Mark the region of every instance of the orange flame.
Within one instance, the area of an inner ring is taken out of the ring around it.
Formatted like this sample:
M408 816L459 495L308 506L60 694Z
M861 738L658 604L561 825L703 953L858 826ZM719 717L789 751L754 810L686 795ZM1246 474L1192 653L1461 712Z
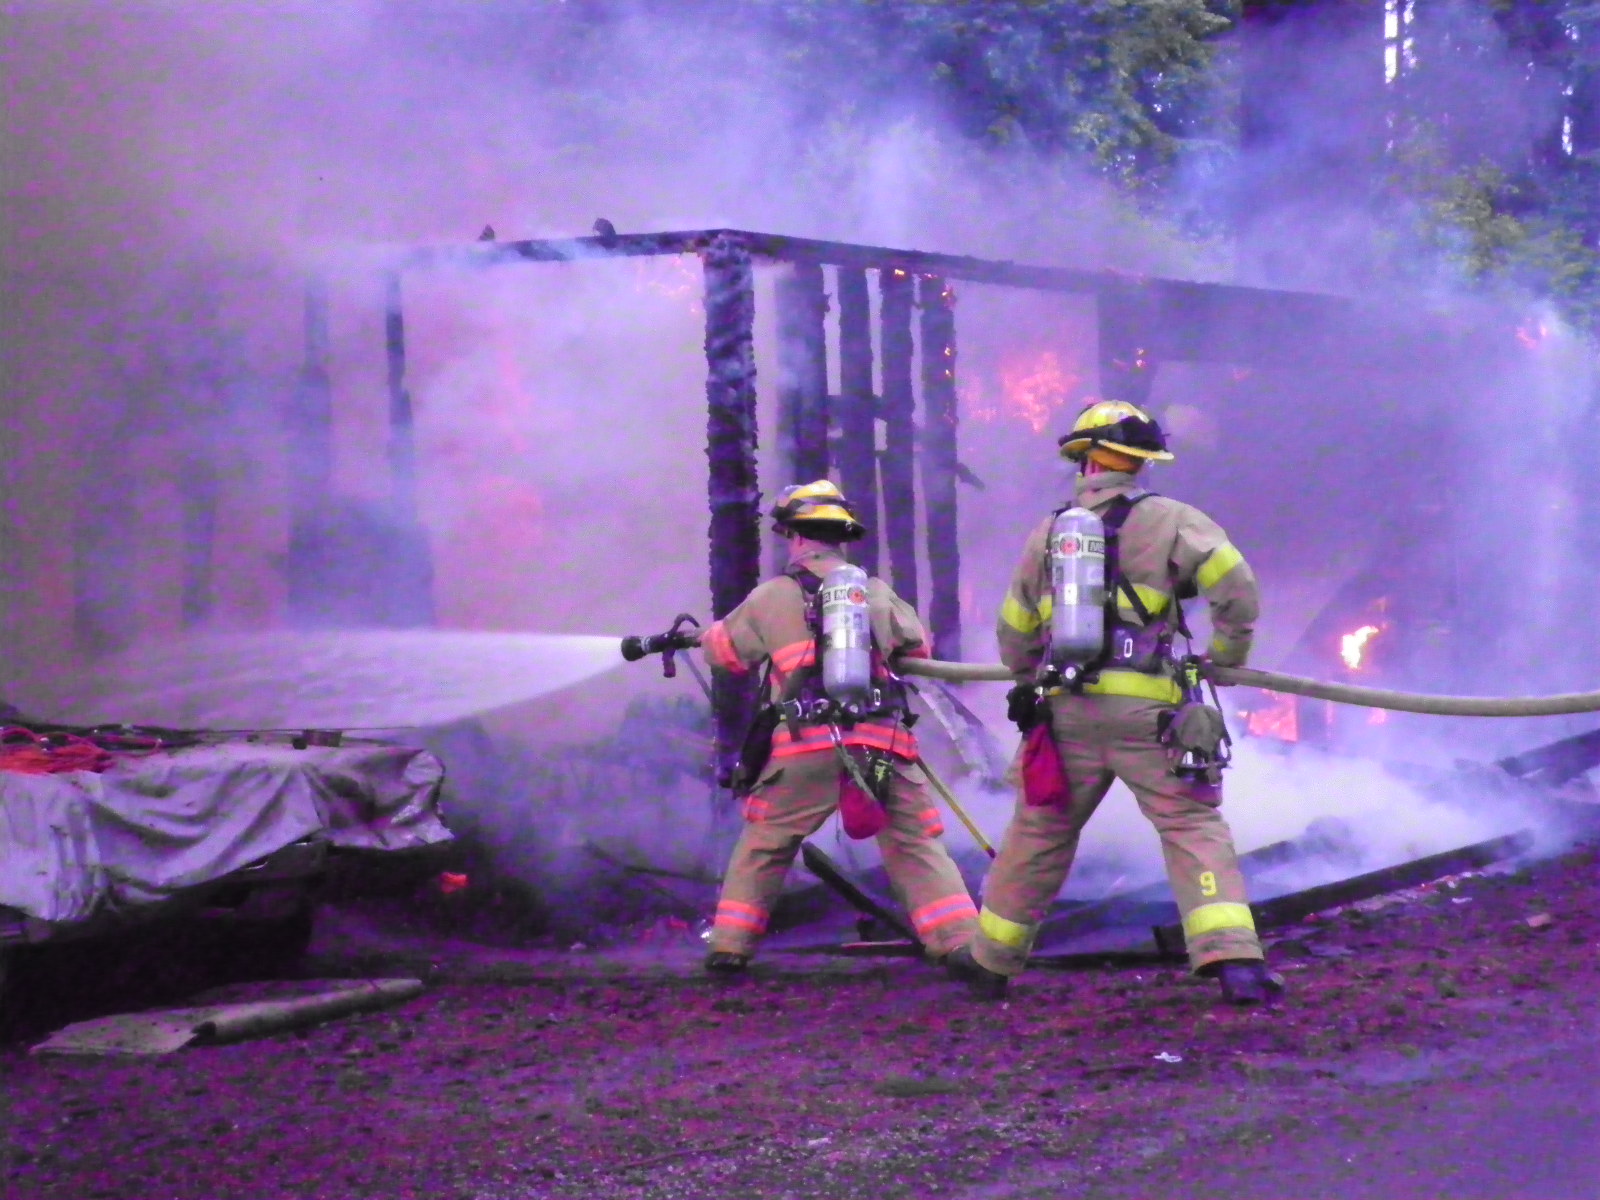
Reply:
M1300 738L1298 700L1293 695L1263 690L1262 695L1270 702L1264 707L1244 713L1247 731L1251 736L1274 737L1286 742L1298 742Z
M683 305L695 316L703 316L702 290L703 284L697 268L699 263L682 256L668 256L658 259L641 258L633 260L634 290L637 294L654 294Z
M441 872L438 878L438 886L441 893L446 895L461 891L467 888L469 884L469 876L463 873L446 872Z
M1543 343L1549 332L1546 322L1529 320L1525 322L1517 328L1515 335L1519 343L1527 349L1532 350L1536 349Z
M1341 657L1348 668L1355 670L1361 667L1368 643L1382 631L1379 626L1369 624L1341 637L1340 653Z
M1000 376L1004 407L1007 413L1027 423L1036 434L1042 432L1051 420L1054 412L1065 404L1082 380L1082 375L1069 367L1064 367L1055 351L1044 351L1028 362L1011 361L1001 365Z

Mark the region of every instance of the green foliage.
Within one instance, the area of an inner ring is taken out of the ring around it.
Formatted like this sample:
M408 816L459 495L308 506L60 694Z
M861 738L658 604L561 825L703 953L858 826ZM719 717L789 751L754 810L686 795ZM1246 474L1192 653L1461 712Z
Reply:
M1426 132L1419 132L1395 151L1396 172L1390 181L1391 192L1411 213L1409 236L1413 270L1442 268L1479 286L1514 285L1550 299L1574 327L1600 333L1600 248L1584 231L1595 226L1600 203L1600 178L1578 165L1572 181L1558 180L1554 188L1546 186L1529 170L1515 177L1505 168L1484 158L1465 165L1451 165Z
M1043 153L1072 152L1131 190L1144 191L1171 177L1173 167L1187 146L1215 149L1229 138L1232 111L1221 95L1229 73L1216 70L1217 37L1232 25L1228 16L1201 0L755 0L746 7L792 48L787 59L794 87L847 85L848 94L832 98L858 112L894 113L929 105L971 138L994 148L1027 147Z
M634 0L634 4L700 33L710 26L780 49L764 80L792 104L819 153L805 169L834 170L882 130L931 116L991 162L1011 155L1019 191L1049 192L1049 171L1077 180L1085 165L1116 186L1145 219L1184 233L1198 253L1213 256L1228 224L1223 197L1238 194L1241 61L1234 30L1242 7L1237 0ZM1372 178L1392 257L1414 276L1447 277L1486 288L1518 285L1550 299L1579 327L1600 331L1600 157L1566 151L1557 114L1565 97L1600 72L1593 47L1600 30L1600 7L1566 0L1416 0L1415 57L1385 96L1388 142L1368 157L1387 162L1388 178Z

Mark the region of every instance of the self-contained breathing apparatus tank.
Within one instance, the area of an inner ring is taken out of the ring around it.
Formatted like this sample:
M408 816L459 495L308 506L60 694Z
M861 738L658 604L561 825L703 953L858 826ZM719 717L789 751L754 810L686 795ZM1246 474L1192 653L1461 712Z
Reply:
M1047 545L1053 606L1050 621L1049 666L1065 674L1075 674L1103 655L1106 638L1106 543L1104 522L1094 512L1081 507L1070 507L1058 513L1051 524Z
M821 669L823 690L830 699L847 710L859 713L870 709L874 702L872 671L872 638L868 602L868 576L859 566L845 564L830 570L823 579L819 592L821 615Z

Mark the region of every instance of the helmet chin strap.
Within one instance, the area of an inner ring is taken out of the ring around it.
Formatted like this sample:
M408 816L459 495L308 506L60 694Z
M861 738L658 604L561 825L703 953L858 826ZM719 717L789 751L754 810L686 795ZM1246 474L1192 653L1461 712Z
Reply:
M1107 464L1095 458L1092 447L1084 456L1080 462L1080 473L1084 475L1092 475L1109 472L1136 473L1144 464L1143 460L1134 459L1130 456L1126 456L1130 461L1130 465L1124 466Z
M831 552L837 554L841 553L840 547L832 543L811 538L795 529L789 528L784 532L788 543L789 560L791 564L808 554L817 551Z

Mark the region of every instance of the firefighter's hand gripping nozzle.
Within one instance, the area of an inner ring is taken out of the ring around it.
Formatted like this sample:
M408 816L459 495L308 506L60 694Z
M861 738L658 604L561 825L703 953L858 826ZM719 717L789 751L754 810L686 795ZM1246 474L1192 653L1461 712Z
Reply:
M699 622L689 613L680 613L666 632L648 636L630 635L621 640L620 649L622 657L629 662L637 661L650 654L661 653L663 677L672 678L676 675L675 653L679 650L691 648L699 644ZM685 623L693 628L684 630Z

